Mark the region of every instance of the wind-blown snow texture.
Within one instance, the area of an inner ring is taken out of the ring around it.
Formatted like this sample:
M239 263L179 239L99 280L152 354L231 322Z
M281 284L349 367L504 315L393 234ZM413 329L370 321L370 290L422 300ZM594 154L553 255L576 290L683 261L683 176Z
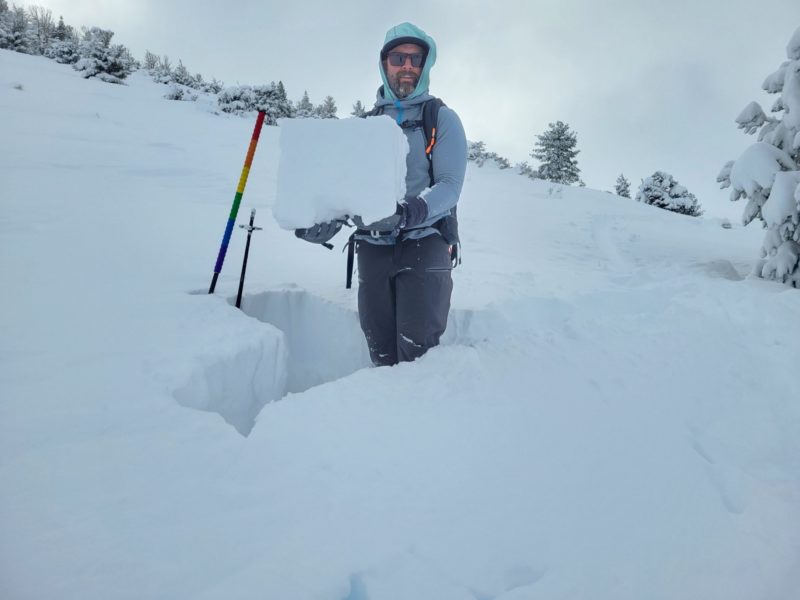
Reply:
M262 231L253 234L243 313L232 307L245 238L238 228L214 297L205 294L252 128L252 120L209 114L207 104L162 101L164 88L136 72L123 87L85 79L70 68L41 58L0 51L0 114L2 118L0 269L4 285L0 335L0 597L50 599L187 599L450 600L653 599L786 600L800 596L800 415L797 381L797 291L747 276L758 231L672 213L596 191L536 182L493 167L469 168L459 211L465 263L455 272L453 307L445 343L414 363L374 370L368 362L355 311L355 294L344 290L343 255L298 241L270 218L277 163L278 129L264 128L239 221L255 206Z

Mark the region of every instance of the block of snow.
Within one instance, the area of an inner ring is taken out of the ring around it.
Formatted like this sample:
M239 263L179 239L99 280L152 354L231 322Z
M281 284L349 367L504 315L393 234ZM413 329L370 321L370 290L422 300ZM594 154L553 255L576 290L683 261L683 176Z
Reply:
M366 119L359 118L337 119L280 119L280 153L278 170L276 200L273 213L278 224L285 229L303 228L349 215L360 215L366 223L394 214L397 201L402 200L405 194L406 160L409 145L402 130L388 115Z

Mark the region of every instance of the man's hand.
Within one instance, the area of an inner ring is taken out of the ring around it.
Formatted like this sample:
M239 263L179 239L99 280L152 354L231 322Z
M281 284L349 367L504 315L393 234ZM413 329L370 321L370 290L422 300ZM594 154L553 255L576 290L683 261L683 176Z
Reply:
M369 224L364 224L362 219L354 215L353 220L357 227L371 231L376 231L388 233L393 233L405 229L414 228L426 220L428 216L428 209L426 201L418 196L398 204L395 214Z
M315 225L306 229L295 229L295 236L311 243L321 244L325 244L337 234L342 226L342 221L335 220Z

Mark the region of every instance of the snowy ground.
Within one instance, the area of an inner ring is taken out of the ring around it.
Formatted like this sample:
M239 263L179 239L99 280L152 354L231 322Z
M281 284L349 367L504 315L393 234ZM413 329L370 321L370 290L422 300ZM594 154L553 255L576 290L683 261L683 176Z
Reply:
M215 297L205 292L253 126L252 120L210 114L211 104L162 101L163 88L136 74L124 88L90 80L49 60L0 51L0 276L4 282L0 331L0 597L12 599L184 599L447 600L658 599L787 600L800 597L800 416L797 388L797 291L748 277L762 234L756 228L724 230L716 220L683 217L593 190L553 187L488 167L469 168L460 210L465 263L456 271L453 307L446 343L413 364L371 369L355 314L355 293L344 289L343 233L334 252L298 241L270 217L275 181L277 129L264 128L239 219L258 208L243 313L232 306L245 239L237 228Z

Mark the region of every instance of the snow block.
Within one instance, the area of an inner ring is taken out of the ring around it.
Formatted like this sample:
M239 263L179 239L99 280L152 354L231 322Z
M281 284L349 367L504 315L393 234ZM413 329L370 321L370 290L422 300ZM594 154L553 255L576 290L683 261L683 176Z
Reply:
M276 220L283 229L307 228L315 224L357 214L366 222L375 221L395 213L396 203L405 197L406 157L409 145L402 130L388 115L366 119L358 118L340 119L280 119L280 151L275 205L273 211Z

